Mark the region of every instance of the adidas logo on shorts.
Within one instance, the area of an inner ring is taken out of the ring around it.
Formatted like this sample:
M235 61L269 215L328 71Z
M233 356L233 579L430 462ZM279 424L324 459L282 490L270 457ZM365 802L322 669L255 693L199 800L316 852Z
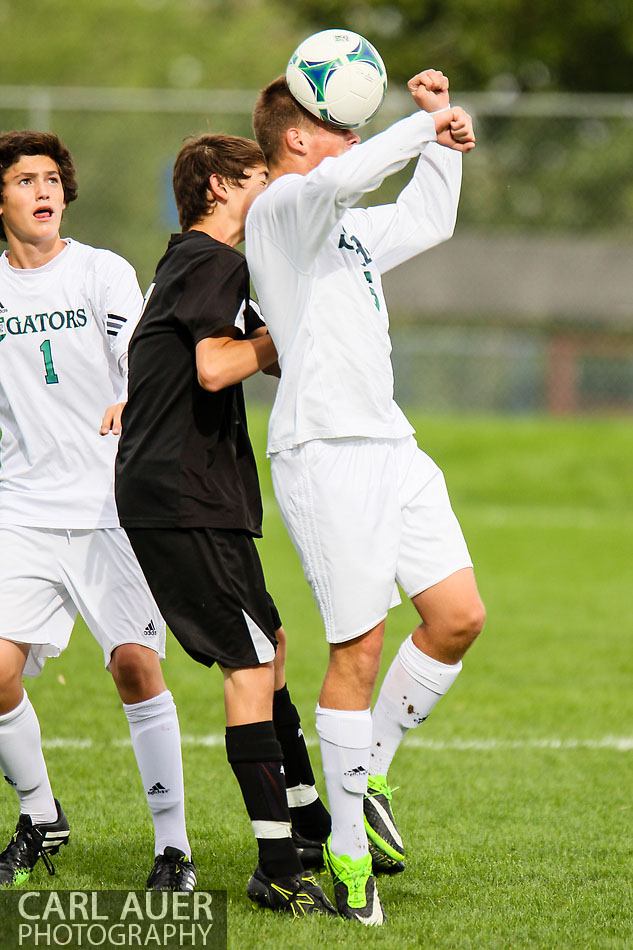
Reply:
M157 635L157 631L155 626L153 620L150 621L145 628L143 632L143 635L148 637Z

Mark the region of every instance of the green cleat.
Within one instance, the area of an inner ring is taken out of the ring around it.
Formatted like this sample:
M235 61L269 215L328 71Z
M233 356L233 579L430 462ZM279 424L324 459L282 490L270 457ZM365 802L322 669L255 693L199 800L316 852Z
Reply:
M367 926L378 926L387 920L377 890L375 878L372 872L372 860L370 855L354 860L346 855L338 856L331 853L330 846L331 835L324 847L324 861L333 878L335 899L339 915L345 918L355 919Z
M404 846L393 816L391 804L393 789L388 786L385 775L369 776L367 793L364 798L364 822L370 846L374 872L393 874L404 870Z

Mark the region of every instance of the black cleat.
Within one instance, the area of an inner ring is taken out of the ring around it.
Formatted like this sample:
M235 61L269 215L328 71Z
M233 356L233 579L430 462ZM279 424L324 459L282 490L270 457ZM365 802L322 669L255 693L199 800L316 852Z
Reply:
M265 908L290 914L297 918L316 913L336 916L336 911L312 875L307 873L277 878L268 878L258 865L250 879L247 886L247 896L254 902Z
M33 824L30 815L20 814L14 835L6 848L0 855L0 887L18 886L28 879L40 856L50 875L54 875L55 871L50 856L56 854L61 846L68 844L69 832L68 821L58 801L54 800L57 810L57 817L54 822Z
M193 863L184 852L168 845L162 854L156 856L154 866L146 882L147 890L164 891L177 891L190 892L194 891L197 880L195 867Z
M309 839L304 836L293 828L292 831L292 839L303 867L307 870L311 869L320 870L324 868L323 849L324 841Z

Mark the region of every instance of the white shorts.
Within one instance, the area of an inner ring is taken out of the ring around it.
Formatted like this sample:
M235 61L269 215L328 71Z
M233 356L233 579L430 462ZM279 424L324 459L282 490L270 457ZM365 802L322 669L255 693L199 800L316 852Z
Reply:
M410 598L472 563L461 529L451 507L443 474L431 458L421 451L413 437L390 440L359 438L315 440L271 456L273 484L281 514L314 595L330 642L343 642L364 634L384 619L390 606L399 603L396 581Z
M155 650L162 660L165 655L165 626L124 530L118 527L89 530L66 530L0 525L0 638L32 645L24 669L24 676L38 676L47 658L59 655L67 647L77 614L81 614L104 653L104 660L107 668L114 648L125 643L137 643Z

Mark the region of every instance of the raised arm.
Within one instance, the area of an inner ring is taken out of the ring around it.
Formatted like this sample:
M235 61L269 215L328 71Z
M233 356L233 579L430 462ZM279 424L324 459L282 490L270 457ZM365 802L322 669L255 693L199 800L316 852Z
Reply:
M476 146L471 117L460 107L450 108L448 97L448 79L438 70L426 70L409 80L409 90L417 104L432 114L437 134L437 143L429 142L423 146L412 180L403 190L395 203L354 211L379 270L383 272L451 237L455 226L461 183L461 153L469 151Z
M340 155L325 158L307 174L286 174L274 181L265 197L255 204L247 222L247 246L249 240L248 231L257 230L260 213L266 216L265 229L269 238L279 245L300 270L309 268L316 252L346 210L353 205L365 194L378 188L385 178L399 171L430 143L438 141L456 152L467 151L475 145L470 118L460 109L453 109L448 106L448 80L437 70L425 70L410 81L411 95L421 111L398 122L363 143L356 144Z
M435 126L432 116L420 112L396 123L386 130L361 144L355 145L340 156L326 158L315 168L306 175L286 174L269 186L268 193L256 201L247 220L247 248L249 241L249 229L258 230L259 210L266 215L266 231L270 239L281 246L300 270L307 269L330 232L347 209L357 202L364 193L374 191L387 176L395 173L405 166L412 157L418 155L423 144L436 139Z
M357 227L363 239L370 248L377 267L383 273L416 255L450 238L454 230L456 220L461 184L462 164L459 152L442 147L435 143L429 143L422 151L411 180L399 195L395 203L363 209L357 209L353 212L358 222Z

